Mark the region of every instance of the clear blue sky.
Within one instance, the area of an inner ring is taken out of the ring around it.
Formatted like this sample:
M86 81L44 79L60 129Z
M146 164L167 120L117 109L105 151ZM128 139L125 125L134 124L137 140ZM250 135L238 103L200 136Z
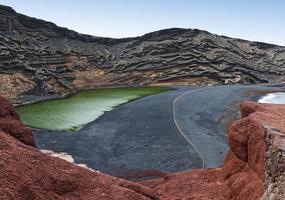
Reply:
M12 6L17 11L24 14L53 22L60 26L75 30L79 32L98 36L115 37L117 38L142 35L149 32L161 29L175 27L204 29L217 34L246 39L251 40L273 43L285 46L285 0L182 0L0 0L0 4Z

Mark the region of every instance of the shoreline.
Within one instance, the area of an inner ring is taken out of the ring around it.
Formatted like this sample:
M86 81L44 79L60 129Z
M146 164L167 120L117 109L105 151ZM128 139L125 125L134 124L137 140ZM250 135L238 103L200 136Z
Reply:
M104 87L88 88L80 89L69 92L62 94L45 96L31 95L21 95L15 98L13 98L9 99L9 100L15 108L16 107L38 103L44 101L51 100L62 99L67 98L79 92L89 91L96 90L107 89L126 88L168 88L174 90L175 90L180 87L178 86L173 85L165 86L154 86L150 85L138 86L135 85L131 86L118 86ZM29 98L30 97L35 98L32 100L25 100L25 99ZM21 100L22 97L24 100Z
M48 100L59 99L63 99L73 95L79 92L86 91L102 89L123 88L131 88L138 87L136 88L152 87L167 88L175 90L183 88L190 88L205 87L226 86L228 86L223 84L221 84L204 86L204 85L199 86L199 85L188 86L184 85L174 85L176 84L170 85L156 85L151 84L147 85L128 85L116 86L117 85L110 86L102 86L91 88L79 88L76 90L72 90L69 92L61 94L49 95L45 96L33 95L26 95L24 94L14 98L8 98L14 107L18 107L20 106L32 104ZM262 86L279 87L285 87L285 83L273 84L268 83L266 84L258 84L258 85ZM245 85L241 84L234 84L232 85L228 85L229 86L253 86L257 84L250 84ZM31 100L24 100L30 97L35 99ZM20 99L23 98L23 100Z
M108 174L114 170L110 169L104 170L105 167L96 168L101 165L105 166L108 159L112 160L111 164L124 162L126 167L135 165L139 168L145 166L135 159L137 153L143 159L153 159L140 153L147 152L158 144L165 144L160 151L168 151L163 149L167 147L175 148L178 146L187 146L187 143L182 142L177 130L172 121L172 100L178 95L186 91L185 88L147 97L121 105L110 111L106 112L96 120L89 123L80 130L71 134L65 131L50 131L39 129L33 131L37 142L38 148L64 152L76 155L74 159L76 163L85 163L90 167L104 172ZM235 91L239 91L237 95L241 95L246 100L253 100L257 101L263 91L269 91L280 90L280 87L252 86L219 86L217 87L207 87L201 90L204 99L206 97L210 100L215 99L219 94L224 95L224 91L229 94L225 94L225 100L231 97L233 101L228 103L228 106L216 102L223 111L219 114L213 110L213 116L204 115L200 115L200 112L206 112L213 107L203 109L199 106L201 100L195 98L201 97L197 92L193 94L199 95L192 100L191 94L188 95L186 104L178 105L178 119L187 137L191 137L199 147L200 151L202 146L188 130L196 130L197 134L210 134L214 130L223 137L224 133L232 120L236 119L238 116L233 119L229 118L238 110ZM154 162L149 162L147 166L141 169L158 169L167 173L174 171L178 172L201 168L198 160L186 162L186 159L196 158L196 153L191 150L191 155L184 149L181 149L180 157L172 157L169 155L161 155L156 159L158 163L164 156L167 161L164 165L158 165ZM202 125L195 126L194 124L188 127L187 120L193 114L194 123L202 124L209 128L206 132ZM96 158L75 152L85 152L96 151ZM168 168L171 164L166 164L171 161L176 162L178 167ZM185 163L180 166L175 160L179 158ZM96 149L92 149L84 150L84 146L89 146ZM195 115L203 117L195 122ZM121 153L117 155L111 153L113 150ZM151 157L156 158L157 154L153 152ZM194 106L202 111L197 110L193 113ZM174 137L179 141L174 142L173 135L178 134ZM220 150L217 150L217 155L221 156ZM95 141L104 141L103 145ZM134 156L128 154L134 150ZM157 138L152 141L148 139L153 137ZM170 99L169 103L165 103L166 99ZM214 159L208 156L208 161ZM185 110L186 106L192 111ZM102 161L98 149L102 154ZM233 91L227 89L225 88L233 88ZM125 155L130 158L125 160ZM210 161L211 164L219 163ZM108 151L111 154L106 157L105 153L109 155ZM169 98L168 95L175 95ZM173 149L170 152L178 151ZM219 113L220 108L216 108ZM162 110L167 112L162 114ZM129 138L124 142L124 138ZM85 141L86 136L89 140ZM203 150L204 154L208 152ZM246 93L251 90L250 94ZM210 166L211 167L216 167L216 165ZM132 135L136 132L136 136ZM217 95L214 90L217 90ZM221 150L225 153L227 151ZM215 127L212 127L213 123ZM222 158L217 160L223 160ZM213 96L207 97L209 95Z

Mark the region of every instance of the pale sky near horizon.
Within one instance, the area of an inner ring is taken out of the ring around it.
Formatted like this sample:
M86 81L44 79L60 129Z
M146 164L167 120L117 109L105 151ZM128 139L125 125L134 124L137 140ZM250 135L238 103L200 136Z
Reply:
M138 36L150 32L162 29L175 27L186 28L196 28L208 31L217 34L232 37L277 44L285 46L285 0L47 0L43 1L39 0L0 0L0 4L13 7L18 12L30 16L54 22L58 25L83 33L99 36L120 38Z

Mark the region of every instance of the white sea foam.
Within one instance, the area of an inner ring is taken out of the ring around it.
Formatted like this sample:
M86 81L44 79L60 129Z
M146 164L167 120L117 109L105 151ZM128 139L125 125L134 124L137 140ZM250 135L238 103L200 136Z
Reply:
M278 92L274 93L271 93L266 95L262 97L257 101L260 103L264 103L279 104L285 104L285 92Z
M64 160L79 166L83 167L92 171L95 171L99 173L101 171L95 170L94 170L89 167L85 164L79 163L75 163L73 157L70 155L64 152L60 152L58 153L51 150L42 150L40 151L51 156L63 159Z

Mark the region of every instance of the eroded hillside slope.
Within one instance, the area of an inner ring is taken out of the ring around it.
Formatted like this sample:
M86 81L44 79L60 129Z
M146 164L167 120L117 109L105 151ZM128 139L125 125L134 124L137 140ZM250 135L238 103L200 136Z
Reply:
M150 33L140 37L120 39L104 38L80 34L70 30L56 26L55 24L23 15L16 12L11 8L4 6L0 6L0 93L7 97L15 97L24 93L40 95L49 94L59 94L75 90L103 86L166 84L173 83L190 85L248 83L271 83L283 81L285 69L285 48L269 44L248 41L220 36L204 31L193 29L182 29L174 28Z

